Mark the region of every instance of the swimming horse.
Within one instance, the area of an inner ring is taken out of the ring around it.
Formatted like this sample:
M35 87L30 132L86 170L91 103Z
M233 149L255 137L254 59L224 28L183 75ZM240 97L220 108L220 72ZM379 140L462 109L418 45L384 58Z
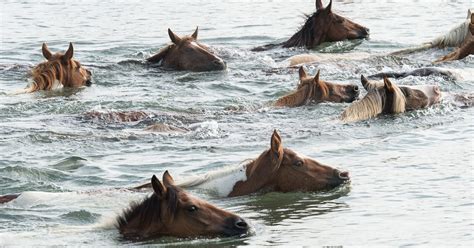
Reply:
M74 50L72 42L69 44L69 48L64 54L59 52L54 54L50 51L46 43L43 43L42 48L42 55L48 60L35 66L30 72L31 78L31 82L27 88L20 90L14 93L29 93L41 90L54 90L64 88L62 87L78 88L91 85L91 72L82 66L77 60L73 59Z
M212 205L205 201L192 196L179 187L175 185L174 180L166 170L161 183L154 174L151 180L151 185L153 189L153 194L142 201L143 202L133 204L127 209L123 213L117 220L117 227L120 233L127 239L141 239L158 238L162 236L187 237L206 236L218 236L216 235L231 236L242 235L248 232L249 226L241 217Z
M340 117L343 122L352 122L364 120L383 114L396 114L418 109L426 108L439 102L441 98L441 92L438 86L431 85L409 86L398 86L390 81L387 77L384 77L383 83L370 81L368 80L362 75L361 80L363 86L368 92L365 97L358 101L353 103L343 111Z
M320 73L319 69L315 77L308 76L303 66L299 67L299 83L297 87L297 90L278 99L274 104L276 106L295 107L305 105L312 103L331 102L339 103L344 102L350 103L357 99L359 95L359 90L357 85L344 85L327 82L320 79Z
M325 8L320 0L316 0L316 12L307 16L307 20L297 33L296 33L289 39L283 43L266 45L252 49L252 51L262 51L270 49L277 46L281 46L285 48L296 47L305 47L308 49L312 49L324 42L329 42L367 38L369 35L369 29L337 14L332 11L332 0L330 2Z
M157 63L166 68L178 70L201 71L226 70L226 63L211 51L209 47L197 41L198 33L198 26L192 35L188 36L180 37L168 29L168 34L173 44L168 45L160 50L157 54L147 59L147 62L156 64Z
M141 201L132 203L119 214L116 219L116 227L121 235L126 239L135 240L140 240L158 238L165 236L184 237L211 236L238 236L246 234L249 230L249 226L245 220L235 214L219 208L203 200L193 196L188 193L181 188L175 185L174 180L167 170L165 171L161 182L154 174L151 179L152 194ZM20 195L8 195L4 196L0 196L0 203L5 203L15 199Z
M414 52L426 50L432 48L460 47L468 36L470 32L469 31L469 26L471 22L472 16L473 14L469 8L467 18L460 24L451 29L448 33L437 37L432 40L421 45L417 47L405 49L391 53L393 55L399 55L412 53Z
M199 188L216 190L219 195L231 197L246 195L259 192L293 192L297 191L304 192L312 192L332 189L349 182L350 180L348 172L342 171L321 163L313 159L297 153L290 149L283 147L282 140L276 129L271 136L270 144L270 148L261 153L257 158L228 170L213 172L182 181L178 185L188 188ZM133 188L139 190L148 188L152 185L149 183Z

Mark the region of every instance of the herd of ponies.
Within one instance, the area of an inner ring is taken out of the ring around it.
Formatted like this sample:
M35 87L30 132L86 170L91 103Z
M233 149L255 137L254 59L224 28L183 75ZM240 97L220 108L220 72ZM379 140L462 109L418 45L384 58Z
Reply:
M128 189L138 191L148 190L154 192L141 202L133 203L118 217L116 226L123 237L135 240L158 238L164 236L187 237L224 235L231 236L247 234L249 226L245 220L237 215L219 208L186 192L185 188L205 183L203 179L178 185L167 170L160 181L154 174L148 183ZM360 99L360 90L357 84L338 84L324 81L324 72L317 71L316 75L308 75L303 64L318 61L318 54L297 55L289 59L293 65L299 67L299 83L296 89L271 103L275 107L295 107L323 102L351 103L341 114L339 118L345 123L369 119L381 114L396 114L429 107L440 102L442 94L439 87L435 85L423 85L413 86L397 85L390 77L391 73L383 73L369 77L361 76L361 84L367 93ZM260 155L237 168L234 181L223 194L227 197L242 196L258 192L292 192L296 191L313 192L332 189L350 181L349 173L321 163L283 146L282 139L276 129L270 137L270 148L264 151ZM251 50L255 52L281 47L303 47L311 49L325 42L332 42L350 39L363 39L369 37L369 29L332 12L332 0L325 7L320 0L316 0L316 12L308 16L306 21L299 30L285 42L260 46ZM30 73L31 79L28 87L15 93L55 90L67 87L76 88L92 85L92 73L73 58L74 48L71 42L65 53L53 53L43 42L42 53L46 61L35 66ZM147 63L156 64L169 69L196 71L226 70L227 66L225 61L206 45L198 42L198 27L192 35L180 37L168 28L168 33L171 43L161 49L154 55L146 59ZM469 9L467 19L448 33L422 45L395 52L386 56L399 56L431 48L455 47L454 51L432 62L438 63L461 59L474 53L474 15ZM133 121L146 117L146 112L115 112L112 117L123 121ZM426 68L404 73L403 75L424 76L439 72L435 69ZM149 129L157 131L185 131L164 125L155 125ZM21 196L21 194L0 195L0 203L10 202ZM85 115L97 118L109 113L90 112Z

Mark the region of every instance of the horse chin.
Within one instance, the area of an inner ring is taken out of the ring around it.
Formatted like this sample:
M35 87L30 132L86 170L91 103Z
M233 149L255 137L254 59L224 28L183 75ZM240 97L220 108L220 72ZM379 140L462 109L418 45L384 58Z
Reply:
M243 236L248 234L248 229L240 229L224 227L223 230L222 235L227 237L238 236Z

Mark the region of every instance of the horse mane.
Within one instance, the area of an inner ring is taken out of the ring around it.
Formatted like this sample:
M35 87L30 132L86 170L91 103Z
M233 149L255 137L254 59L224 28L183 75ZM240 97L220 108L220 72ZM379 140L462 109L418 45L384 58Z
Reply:
M343 122L353 122L357 121L364 120L374 117L380 114L384 111L388 111L390 113L402 113L406 111L406 100L405 96L401 90L396 84L392 84L394 90L392 99L392 103L386 103L384 104L381 92L381 90L385 90L384 88L378 89L370 90L364 98L359 101L353 103L347 108L343 112L340 117ZM387 104L391 104L389 109L385 109L384 106Z
M153 55L153 56L146 59L148 61L146 62L155 63L162 63L162 62L167 55L168 53L172 47L177 46L174 44L170 44L160 49L157 54Z
M291 38L281 44L284 48L305 46L306 47L311 47L315 45L319 45L321 43L320 38L321 37L315 37L314 33L313 31L315 27L315 23L313 20L318 14L318 12L316 12L311 15L306 14L304 15L307 19L298 32L294 34ZM314 42L315 38L318 38L317 44L313 44L316 42Z
M146 198L140 202L133 202L128 208L124 210L122 214L117 217L117 227L121 232L122 229L127 227L128 223L132 220L137 219L147 227L153 223L159 223L163 224L161 217L161 201L157 195L154 192L152 195ZM173 186L168 186L166 191L168 202L169 200L168 210L172 217L176 212L178 204L178 194L181 190L180 188Z
M329 92L328 86L324 82L318 81L316 84L312 79L308 82L303 82L298 85L298 89L292 93L291 93L280 98L275 102L275 106L280 106L295 107L304 105L309 103L313 99L314 99L319 88L323 98L328 96Z
M62 64L60 60L55 60L51 61L46 61L39 64L32 69L30 73L32 78L32 81L29 86L26 90L28 92L33 92L39 90L49 90L53 89L56 80L58 80L60 84L65 85L69 80L69 73L67 73L66 67Z
M441 48L446 47L457 47L461 45L465 39L468 34L469 30L470 19L466 19L464 22L451 29L447 34L437 37L430 42L430 43L432 47L436 47L436 46Z

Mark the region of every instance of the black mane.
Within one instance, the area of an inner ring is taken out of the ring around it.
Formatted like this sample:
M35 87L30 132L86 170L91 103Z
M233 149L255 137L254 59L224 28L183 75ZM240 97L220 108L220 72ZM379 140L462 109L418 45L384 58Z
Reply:
M296 33L289 39L285 42L281 43L284 48L295 47L303 47L311 48L316 45L320 45L318 44L314 44L315 42L314 32L315 24L314 20L317 16L320 13L316 12L311 15L304 15L307 19L298 32Z
M157 195L154 192L152 195L146 198L140 202L135 202L131 204L128 208L124 210L122 214L117 217L117 227L120 231L127 226L130 221L134 219L139 219L143 227L145 227L157 222L162 224L161 215L161 201ZM181 190L179 188L172 186L167 186L167 198L169 203L168 210L171 215L174 215L176 212L178 204L178 194Z

